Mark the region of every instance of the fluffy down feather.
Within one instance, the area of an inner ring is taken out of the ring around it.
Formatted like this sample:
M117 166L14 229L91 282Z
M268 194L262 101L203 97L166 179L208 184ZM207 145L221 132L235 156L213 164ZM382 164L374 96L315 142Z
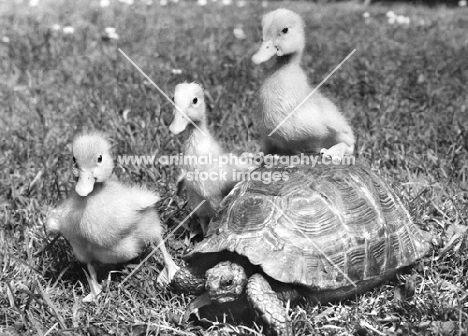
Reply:
M86 297L86 301L94 300L101 290L93 264L98 263L112 264L126 262L138 256L149 243L157 243L161 249L166 267L157 279L161 283L169 283L178 268L167 251L162 240L163 228L154 204L159 200L159 195L142 187L126 185L111 176L114 165L110 152L111 146L104 134L93 132L79 135L74 139L73 146L74 164L73 171L78 180L74 193L49 214L46 227L51 231L57 231L69 241L78 260L87 264L90 275L91 294Z
M276 55L276 63L271 72L263 84L260 91L262 105L261 120L261 133L263 134L264 150L267 154L279 154L288 155L300 153L310 153L319 152L336 160L340 161L342 157L353 153L355 140L353 132L348 122L342 114L330 100L317 91L301 105L300 105L313 90L308 81L307 76L300 63L305 45L304 23L298 14L286 9L279 9L265 15L262 22L263 28L263 42L259 50L252 58L253 62L257 64L265 62ZM275 131L277 125L282 125Z
M175 87L174 101L177 107L174 111L174 119L170 126L170 131L176 135L185 131L188 133L183 149L183 156L187 159L192 158L192 160L186 160L182 165L182 174L179 178L187 190L190 208L196 208L203 200L207 201L196 211L201 221L202 232L205 233L209 221L221 201L229 192L238 181L235 172L250 171L258 166L251 164L237 164L237 162L230 162L226 164L221 164L221 157L228 158L230 154L225 150L211 134L207 126L204 92L201 86L195 83L182 83ZM209 178L203 178L201 174Z

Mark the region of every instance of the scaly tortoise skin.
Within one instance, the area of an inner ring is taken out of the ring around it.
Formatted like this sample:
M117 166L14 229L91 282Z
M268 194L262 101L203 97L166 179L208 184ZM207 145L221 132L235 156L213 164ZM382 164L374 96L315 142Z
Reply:
M174 284L177 289L195 294L206 292L189 306L188 313L210 302L228 302L246 294L251 305L260 315L273 334L283 335L293 333L283 303L301 298L324 303L342 299L364 292L394 276L398 269L412 264L429 252L431 244L429 236L414 224L402 203L385 181L370 170L361 166L330 166L310 166L259 168L256 172L287 172L290 179L269 184L252 180L239 183L222 202L216 215L211 221L206 238L185 257L189 264L175 275Z

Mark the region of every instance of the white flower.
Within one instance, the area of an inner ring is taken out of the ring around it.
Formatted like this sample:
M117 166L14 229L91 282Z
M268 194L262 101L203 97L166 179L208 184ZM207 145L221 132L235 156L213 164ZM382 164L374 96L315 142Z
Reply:
M118 1L124 3L128 5L132 5L134 2L134 0L120 0Z
M264 8L268 6L268 1L264 0L262 2L262 7L264 7Z
M460 0L458 3L459 6L462 7L466 7L468 3L468 1L466 0Z
M52 25L51 29L57 31L61 30L61 26L59 24L55 24L53 25Z
M239 39L245 39L246 37L246 35L243 29L241 28L243 27L236 27L238 28L234 28L233 32L236 38Z
M425 82L425 78L424 74L420 74L417 79L417 83L419 84L423 84Z
M9 37L5 36L3 36L1 41L4 43L9 43L10 41Z
M364 12L363 15L364 18L369 18L370 16L371 15L367 12Z
M73 34L74 32L74 28L70 26L67 26L63 28L63 32L66 34Z
M239 0L237 3L237 6L240 7L244 7L246 4L247 3L243 0Z
M36 7L38 5L39 1L40 0L30 0L29 2L29 6L34 7Z
M100 7L105 8L103 7L108 7L110 4L110 0L100 0Z
M226 6L231 5L232 1L233 0L222 0L222 4Z
M116 29L112 27L106 27L105 30L106 33L108 38L116 40L119 39L119 35L116 33Z
M411 18L400 15L397 15L399 16L395 16L397 17L395 18L397 23L401 25L405 24L409 24L410 23L410 19Z
M198 5L202 6L206 6L207 4L207 0L198 0Z
M119 35L116 33L112 33L114 34L108 34L108 36L110 39L117 40L119 39Z
M178 75L182 74L182 70L180 69L173 69L171 70L172 74Z
M406 25L410 24L410 20L411 21L409 17L406 17L402 15L396 15L393 11L389 11L388 13L387 11L388 22L393 25L394 24L396 23L400 25Z
M122 114L124 120L127 121L128 121L128 115L131 111L132 110L128 108L124 110Z
M160 0L160 5L162 6L166 6L168 3L168 1L166 0Z

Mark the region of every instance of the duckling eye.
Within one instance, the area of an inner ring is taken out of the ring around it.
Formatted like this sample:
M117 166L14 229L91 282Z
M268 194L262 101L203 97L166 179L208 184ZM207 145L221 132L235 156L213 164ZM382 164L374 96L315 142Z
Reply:
M193 104L197 104L198 100L198 99L196 96L193 100Z
M98 163L101 163L102 161L102 155L100 155L97 160Z
M283 34L287 34L288 32L288 28L286 27L287 28L283 28L282 31Z

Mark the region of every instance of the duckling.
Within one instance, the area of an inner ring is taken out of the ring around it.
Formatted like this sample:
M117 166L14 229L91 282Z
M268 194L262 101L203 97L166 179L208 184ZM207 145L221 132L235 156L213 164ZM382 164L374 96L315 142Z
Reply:
M307 76L300 64L305 45L304 23L299 15L287 9L278 9L265 15L262 22L263 36L263 41L257 53L253 55L252 60L255 64L260 64L276 56L276 63L261 87L260 92L262 105L261 130L263 137L263 150L268 154L278 154L289 155L301 153L321 152L325 156L330 157L335 161L341 161L342 156L354 153L355 138L352 129L345 118L331 101L317 91L295 111L300 104L313 90L308 81ZM291 112L291 116L274 133L268 136Z
M168 284L178 269L175 263L166 249L162 238L163 228L154 204L159 200L159 195L142 187L125 185L112 176L114 165L113 159L110 153L111 146L106 136L98 132L79 134L73 141L73 173L78 179L73 194L56 208L49 217L46 224L49 231L55 231L61 234L69 241L78 260L87 264L89 275L88 279L91 293L82 300L86 302L94 301L103 288L98 282L94 265L96 262L104 264L113 264L126 262L136 257L141 253L148 243L154 242L158 244L163 256L165 267L157 279L160 284Z
M202 233L205 234L210 220L222 199L228 194L239 180L240 175L257 167L252 162L240 163L237 156L224 150L218 142L211 134L207 126L206 107L203 88L198 83L184 83L176 85L174 96L174 102L177 107L174 111L174 118L169 129L175 136L186 131L186 140L183 146L183 155L185 159L182 165L182 173L178 179L178 190L183 185L187 190L190 208L195 208L204 200L203 205L196 212L201 222Z

